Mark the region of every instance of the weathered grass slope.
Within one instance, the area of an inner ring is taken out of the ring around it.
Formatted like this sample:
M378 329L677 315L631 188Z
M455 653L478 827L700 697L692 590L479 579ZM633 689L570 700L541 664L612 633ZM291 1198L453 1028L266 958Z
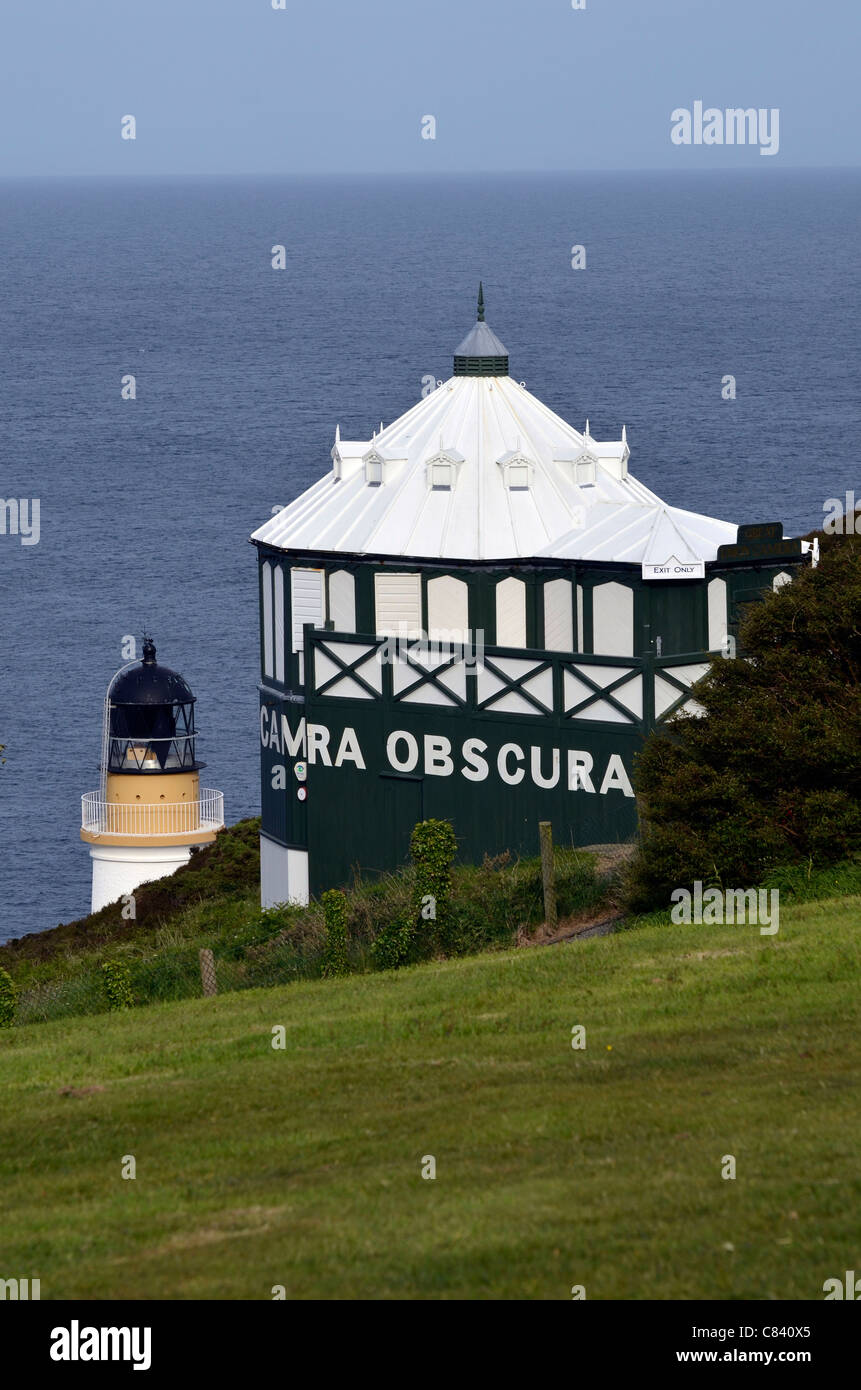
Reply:
M0 964L9 971L19 992L18 1024L107 1011L101 966L108 959L128 968L134 1002L139 1005L200 996L200 948L214 952L219 992L272 986L321 975L325 930L320 903L260 911L257 823L244 821L222 832L214 844L171 877L140 888L136 894L137 918L126 922L116 904L80 922L0 947ZM454 868L449 926L444 941L435 939L431 923L419 957L464 955L514 945L519 929L537 926L544 917L540 859L511 861L504 854L479 866L459 865ZM384 927L410 913L414 871L410 864L395 872L354 884L347 893L350 968L360 972L375 967L370 946ZM614 872L598 873L594 854L564 848L556 849L557 897L561 915L591 916L613 896Z
M154 929L201 904L216 901L227 903L259 893L259 818L240 821L221 832L214 843L195 852L188 863L169 876L141 886L135 892L135 920L129 920L121 916L121 903L107 905L98 912L51 929L14 938L0 946L0 963L12 970L18 962L47 960L59 954L90 948L99 949L116 940L126 942L151 938Z
M784 909L777 937L761 937L756 927L649 925L605 939L472 957L402 971L253 991L9 1030L0 1035L0 1180L3 1192L4 1271L42 1279L42 1298L268 1298L279 1283L291 1298L568 1299L572 1284L585 1284L588 1298L822 1299L822 1281L859 1266L857 897ZM571 1050L573 1024L587 1027L587 1050ZM422 1155L436 1157L436 1181L420 1178ZM720 1179L725 1154L737 1159L737 1180ZM121 1180L121 1160L135 1155L137 1180ZM275 1024L286 1026L286 1051L270 1047Z

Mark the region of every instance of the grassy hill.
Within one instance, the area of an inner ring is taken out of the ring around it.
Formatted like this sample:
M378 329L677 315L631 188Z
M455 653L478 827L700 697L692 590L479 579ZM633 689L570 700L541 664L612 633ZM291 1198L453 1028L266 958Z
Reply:
M42 1279L42 1298L269 1298L276 1284L291 1298L569 1299L572 1284L585 1285L587 1298L822 1298L822 1281L858 1266L857 1061L858 897L783 906L778 936L762 937L755 926L674 926L656 921L604 938L536 949L509 949L401 970L156 1004L127 1012L31 1024L0 1032L0 1138L5 1272ZM571 1029L586 1026L586 1050L571 1049ZM124 1154L136 1158L136 1180L120 1177ZM737 1179L720 1178L726 1154L736 1157ZM425 1155L436 1157L436 1180L420 1177ZM287 1031L284 1051L270 1045L277 1024Z
M201 993L199 949L213 950L220 991L266 986L320 976L326 935L320 903L261 911L259 893L259 820L246 820L227 829L172 876L141 886L135 893L135 920L125 920L118 902L83 919L0 946L0 965L10 973L20 994L18 1021L26 1023L107 1010L100 965L108 959L128 967L135 1004L196 997ZM511 861L502 855L479 866L456 866L453 872L453 925L443 953L429 934L427 954L457 955L514 945L520 931L538 928L544 916L540 858ZM352 968L361 971L373 968L371 947L382 930L409 910L415 869L410 864L398 872L354 883L347 896ZM560 914L571 922L610 912L617 872L613 864L601 865L593 854L558 847L556 851L557 891Z

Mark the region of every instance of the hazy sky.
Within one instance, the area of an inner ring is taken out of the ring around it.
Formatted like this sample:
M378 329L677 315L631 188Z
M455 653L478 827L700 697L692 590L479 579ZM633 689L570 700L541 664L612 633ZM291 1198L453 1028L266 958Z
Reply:
M763 168L859 164L861 0L585 0L586 9L573 10L571 0L286 0L285 10L273 10L272 0L0 0L0 175L455 171L727 167L754 163ZM767 159L755 147L677 146L670 141L670 113L699 101L714 107L780 108L780 154ZM119 138L124 115L136 117L136 140ZM421 139L421 119L436 118L436 140Z

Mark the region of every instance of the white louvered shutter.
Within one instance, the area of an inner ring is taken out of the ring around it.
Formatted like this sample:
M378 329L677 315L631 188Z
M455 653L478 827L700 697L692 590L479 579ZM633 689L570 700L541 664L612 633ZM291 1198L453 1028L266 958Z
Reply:
M292 568L291 574L292 651L299 653L299 675L300 683L304 684L303 625L312 622L315 628L322 628L324 624L324 571L319 569Z
M421 575L408 573L376 573L375 579L376 633L380 635L394 635L417 636L422 632L421 595Z

